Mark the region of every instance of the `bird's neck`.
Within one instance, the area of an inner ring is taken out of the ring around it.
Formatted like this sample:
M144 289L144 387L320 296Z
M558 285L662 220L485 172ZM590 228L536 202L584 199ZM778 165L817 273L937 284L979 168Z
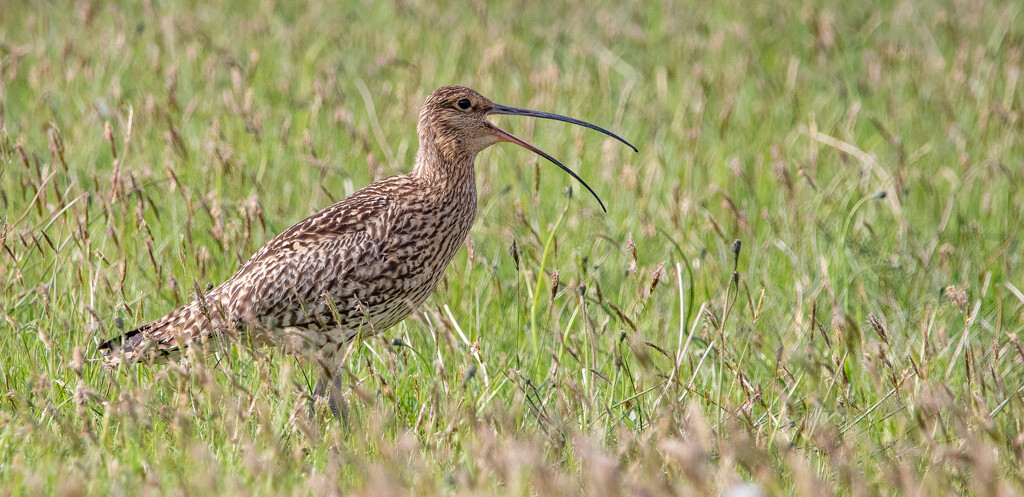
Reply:
M415 164L411 175L418 179L426 187L439 189L439 193L449 193L454 194L471 192L475 194L475 153L471 154L456 150L446 150L430 146L421 146L415 157Z

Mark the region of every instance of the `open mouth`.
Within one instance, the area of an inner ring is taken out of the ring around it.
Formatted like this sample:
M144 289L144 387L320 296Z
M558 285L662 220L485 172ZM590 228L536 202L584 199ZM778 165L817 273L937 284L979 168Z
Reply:
M561 115L494 104L493 108L487 115L512 115L534 117L562 121L596 130L625 144L637 152L637 148L621 137L605 129L590 123ZM604 203L592 188L579 176L573 171L559 161L548 154L513 135L495 126L496 131L500 141L513 143L523 147L549 160L578 181L597 199L603 211L607 212Z

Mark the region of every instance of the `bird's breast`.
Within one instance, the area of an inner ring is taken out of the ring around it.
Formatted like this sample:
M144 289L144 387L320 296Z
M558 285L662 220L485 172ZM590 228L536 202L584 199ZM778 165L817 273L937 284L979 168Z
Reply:
M470 198L459 198L446 202L433 202L420 205L408 210L397 237L404 240L397 255L409 273L410 281L415 281L417 287L440 279L448 264L466 238L475 218L476 210L475 194Z

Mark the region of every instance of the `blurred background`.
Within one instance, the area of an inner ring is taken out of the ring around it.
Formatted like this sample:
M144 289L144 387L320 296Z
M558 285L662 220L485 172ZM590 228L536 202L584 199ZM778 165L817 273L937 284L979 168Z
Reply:
M0 392L0 492L29 493L290 493L605 494L847 495L965 493L1002 496L1024 491L1020 471L1024 293L1020 228L1024 223L1023 4L1016 2L785 2L308 2L0 2ZM238 345L191 364L103 370L95 360L97 341L156 318L231 275L262 244L295 222L381 177L408 172L417 148L415 128L420 104L435 87L468 85L498 103L568 115L608 128L638 146L638 154L597 133L560 123L505 116L499 124L574 168L608 203L607 215L567 174L516 146L494 145L476 159L480 210L471 236L420 315L353 348L349 411L344 421L305 410L312 382L305 365L274 351Z

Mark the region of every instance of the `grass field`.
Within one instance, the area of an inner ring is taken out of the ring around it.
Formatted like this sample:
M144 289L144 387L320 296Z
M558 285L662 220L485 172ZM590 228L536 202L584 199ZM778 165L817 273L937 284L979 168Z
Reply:
M1024 4L1015 1L725 2L352 2L296 8L289 3L0 2L0 495L815 495L1024 495L1024 344L1024 246ZM178 364L103 369L95 347L101 340L160 316L231 274L263 243L293 223L376 179L411 169L418 107L429 91L446 84L465 84L504 104L571 115L616 130L640 148L638 155L597 133L549 121L504 116L499 124L577 169L609 204L608 213L558 169L516 146L496 145L477 158L479 213L473 232L420 314L354 347L347 364L345 417L306 411L314 380L308 366L277 351L237 345Z

